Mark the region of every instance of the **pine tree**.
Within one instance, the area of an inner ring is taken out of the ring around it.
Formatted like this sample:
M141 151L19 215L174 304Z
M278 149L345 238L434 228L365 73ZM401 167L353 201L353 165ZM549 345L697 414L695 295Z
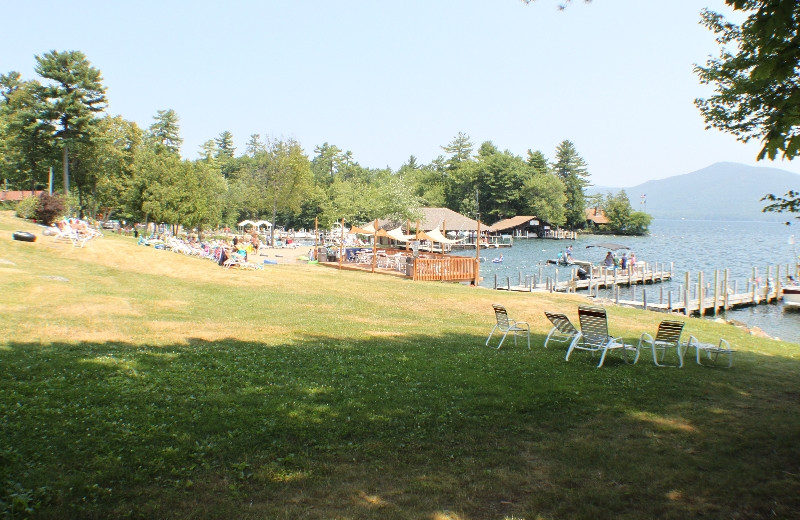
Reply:
M446 163L449 170L454 170L459 167L459 165L470 160L473 149L473 144L468 136L462 132L460 132L448 145L440 147L450 156Z
M155 143L157 153L167 152L172 154L179 155L183 140L180 136L180 131L179 118L176 112L171 109L166 110L158 110L157 115L152 118L156 121L149 127L148 134L148 138Z
M584 188L589 185L589 176L585 161L578 153L573 143L568 140L563 140L556 149L556 161L552 164L553 172L564 182L566 199L565 208L567 226L573 229L582 228L585 224L585 201Z
M234 157L235 148L233 144L233 135L228 131L223 131L215 140L217 147L217 158L223 157L232 158Z
M89 126L95 122L95 114L103 111L106 107L105 88L102 84L101 72L92 66L84 54L79 51L68 51L62 52L52 51L41 56L36 56L35 71L43 78L51 81L41 86L40 97L46 106L45 118L58 126L54 136L61 142L63 154L64 193L69 192L70 162L70 149L80 144L89 135Z

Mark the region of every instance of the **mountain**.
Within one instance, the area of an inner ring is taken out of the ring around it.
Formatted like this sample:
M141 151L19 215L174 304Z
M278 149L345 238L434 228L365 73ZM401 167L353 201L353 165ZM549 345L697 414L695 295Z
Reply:
M724 220L754 220L787 221L795 216L791 214L763 213L762 209L767 203L760 200L765 194L785 195L789 190L800 191L800 175L775 168L749 166L737 163L721 162L693 172L664 179L650 181L628 188L595 187L588 189L587 193L617 193L624 188L635 210L644 210L654 218L675 219ZM645 205L641 204L641 194L646 194Z

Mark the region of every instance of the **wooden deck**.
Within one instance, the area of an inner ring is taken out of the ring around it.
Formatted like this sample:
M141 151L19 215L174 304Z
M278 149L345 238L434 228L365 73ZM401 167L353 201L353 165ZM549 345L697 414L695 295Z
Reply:
M477 262L475 258L431 253L422 253L416 258L412 257L410 251L395 249L382 249L380 253L373 258L371 254L356 257L349 261L345 260L320 261L319 265L341 269L375 273L396 276L417 281L471 282L475 280Z

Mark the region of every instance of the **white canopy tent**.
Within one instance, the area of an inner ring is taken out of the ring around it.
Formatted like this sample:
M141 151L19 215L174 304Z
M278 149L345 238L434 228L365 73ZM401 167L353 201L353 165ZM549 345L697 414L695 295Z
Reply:
M432 230L427 232L427 235L435 241L444 244L454 244L459 242L462 240L454 240L444 237L438 227Z

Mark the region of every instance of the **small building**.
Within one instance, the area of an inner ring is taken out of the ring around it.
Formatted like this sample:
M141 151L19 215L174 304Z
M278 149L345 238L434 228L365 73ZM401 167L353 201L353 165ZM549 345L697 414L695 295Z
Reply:
M588 229L596 229L600 227L609 224L609 221L604 211L597 207L592 208L585 209L586 225Z
M535 216L516 216L511 218L500 220L488 228L489 233L495 235L510 235L514 238L539 238L544 230L550 228L549 224L543 222Z
M534 216L518 216L511 218L502 220L496 223L489 228L489 233L495 237L496 241L501 239L504 243L507 236L512 241L516 238L534 238L559 239L577 239L577 231L564 230L553 226L548 222L542 220Z

